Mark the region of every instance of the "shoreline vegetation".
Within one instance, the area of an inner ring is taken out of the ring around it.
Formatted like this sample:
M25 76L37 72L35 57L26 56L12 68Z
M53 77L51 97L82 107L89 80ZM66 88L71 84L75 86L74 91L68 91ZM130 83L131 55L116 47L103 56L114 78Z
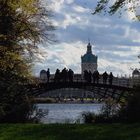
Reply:
M104 103L101 101L95 100L89 99L91 98L79 99L81 98L77 99L69 99L71 98L62 100L61 99L49 98L36 98L32 101L35 103L41 103L48 104L53 103L51 104L56 103L60 104L58 103L62 104L60 103L67 104L81 104L86 103L84 104L96 103L94 104L99 103Z
M11 139L18 140L139 140L140 138L140 123L130 124L121 124L117 123L119 124L96 124L92 125L80 124L0 124L0 140L13 140Z

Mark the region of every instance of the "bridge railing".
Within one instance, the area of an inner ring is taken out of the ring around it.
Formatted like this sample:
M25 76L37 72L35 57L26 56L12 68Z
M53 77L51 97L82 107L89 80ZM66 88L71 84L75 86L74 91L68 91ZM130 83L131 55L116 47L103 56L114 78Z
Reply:
M115 79L114 77L113 84L114 85L116 85L126 87L133 87L133 82L131 78L122 78L124 77L120 78L116 77Z
M126 87L133 87L134 83L134 81L130 76L129 78L123 77L114 77L112 83L112 85L114 85ZM87 81L82 77L75 77L73 80L73 82L80 82L84 83L85 82L86 84ZM51 77L49 81L49 82L53 83L51 82L55 82L54 77ZM103 79L102 76L99 80L99 84L103 84ZM107 80L106 84L109 84L109 81ZM42 81L45 83L47 83L47 79L46 81ZM90 82L93 83L93 82L94 81ZM61 80L60 82L62 82Z

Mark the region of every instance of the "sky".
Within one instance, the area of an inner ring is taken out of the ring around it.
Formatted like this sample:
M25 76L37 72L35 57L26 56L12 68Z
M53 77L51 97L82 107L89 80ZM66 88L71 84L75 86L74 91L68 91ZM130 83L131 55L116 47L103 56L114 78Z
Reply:
M140 68L138 57L137 57L140 53L140 21L134 20L133 21L134 13L126 12L121 15L121 18L118 13L112 16L102 14L94 15L91 14L96 4L96 0L51 0L49 2L50 7L53 11L54 16L50 19L57 28L54 33L58 42L51 44L47 45L45 42L39 45L39 51L43 53L43 55L38 55L39 60L34 63L33 74L39 76L40 71L43 69L48 70L46 69L50 68L51 73L55 73L55 71L58 67L61 71L65 67L69 69L70 68L76 73L81 73L81 56L85 54L86 52L88 42L89 38L92 46L92 53L98 56L98 69L100 73L103 73L104 71L111 72L115 75L127 75L127 76L131 75L133 69Z

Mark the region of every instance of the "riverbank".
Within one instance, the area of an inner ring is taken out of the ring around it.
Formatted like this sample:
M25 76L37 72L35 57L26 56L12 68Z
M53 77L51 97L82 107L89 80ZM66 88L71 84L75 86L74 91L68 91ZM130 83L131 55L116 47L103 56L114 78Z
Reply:
M104 124L88 125L82 124L84 125L76 124L46 124L48 125L42 124L0 124L0 140L139 140L140 138L140 124Z
M93 103L101 103L101 101L94 100L89 98L79 99L81 98L75 99L62 99L48 98L36 98L32 101L35 101L33 102L37 104L38 103L50 104L51 103L56 103L71 104L83 104L83 103L87 104L90 103L88 104Z

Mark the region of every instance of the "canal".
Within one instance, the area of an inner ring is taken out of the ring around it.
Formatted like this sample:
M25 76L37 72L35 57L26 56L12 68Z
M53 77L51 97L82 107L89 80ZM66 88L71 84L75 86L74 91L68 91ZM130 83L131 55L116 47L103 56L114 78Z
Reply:
M82 114L86 112L89 112L100 113L101 107L102 109L102 104L37 104L37 108L43 111L44 112L46 112L46 114L41 120L41 122L45 124L48 123L83 123Z

